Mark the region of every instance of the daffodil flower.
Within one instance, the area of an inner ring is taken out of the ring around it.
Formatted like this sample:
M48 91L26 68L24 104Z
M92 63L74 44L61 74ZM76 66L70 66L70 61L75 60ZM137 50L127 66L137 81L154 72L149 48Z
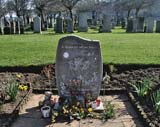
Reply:
M94 110L92 108L88 108L88 112L92 112Z

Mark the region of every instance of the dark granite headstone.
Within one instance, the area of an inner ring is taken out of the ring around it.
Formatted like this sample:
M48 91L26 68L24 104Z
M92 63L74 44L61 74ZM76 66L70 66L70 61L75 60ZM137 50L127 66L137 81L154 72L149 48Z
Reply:
M63 33L63 18L60 16L58 16L56 20L56 27L55 32L58 33Z
M156 33L160 33L160 21L157 21L156 24Z
M68 18L67 21L67 32L69 33L73 33L73 22L71 18Z
M16 34L20 34L20 25L19 21L17 21L15 22L16 28Z
M63 97L70 97L74 96L79 97L85 97L83 98L91 97L91 100L95 100L99 95L101 86L102 76L102 70L103 70L100 46L98 41L85 40L76 36L68 36L61 39L60 38L59 44L57 49L56 64L56 81L58 89L59 95Z
M133 19L129 19L127 25L127 27L126 32L129 33L133 31Z

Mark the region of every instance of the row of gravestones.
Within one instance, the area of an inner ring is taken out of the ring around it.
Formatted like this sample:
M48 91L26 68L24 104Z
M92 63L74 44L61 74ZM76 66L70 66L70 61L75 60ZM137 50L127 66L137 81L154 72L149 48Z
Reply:
M4 19L1 19L0 22L0 34L23 34L24 32L24 26L21 22L21 21L17 19L15 22L14 20L8 21L4 21Z
M56 23L54 29L56 33L63 33L64 31L64 21L62 17L60 16L59 15L56 19ZM37 17L34 18L33 27L34 34L35 33L41 33L42 32L41 23L41 18L37 16ZM66 20L67 27L66 32L72 33L73 31L73 23L72 19L69 18L67 19Z
M69 18L65 19L65 22L62 16L58 16L56 19L56 23L54 29L56 33L63 33L65 32L72 33L74 29L73 22L71 18ZM88 30L88 22L87 13L79 13L78 24L78 31L81 32L87 32ZM106 15L103 15L103 19L102 24L99 29L99 32L111 32L112 25L111 23L110 16ZM34 33L41 33L41 18L37 16L37 17L34 18L34 22L33 27Z
M140 32L153 33L154 29L154 18L150 17L149 16L146 20L142 17L138 17L140 18L130 19L129 20L127 25L127 29L126 32ZM156 28L155 32L160 33L160 21L156 21Z

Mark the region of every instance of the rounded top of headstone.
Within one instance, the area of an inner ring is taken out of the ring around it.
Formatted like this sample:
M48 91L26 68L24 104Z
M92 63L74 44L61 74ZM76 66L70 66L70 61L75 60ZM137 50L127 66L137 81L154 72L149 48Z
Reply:
M75 35L68 35L70 36L65 36L59 40L59 42L67 40L71 40L70 39L72 40L83 41L89 42L93 42L97 43L98 42L99 44L99 40L94 40L88 39Z

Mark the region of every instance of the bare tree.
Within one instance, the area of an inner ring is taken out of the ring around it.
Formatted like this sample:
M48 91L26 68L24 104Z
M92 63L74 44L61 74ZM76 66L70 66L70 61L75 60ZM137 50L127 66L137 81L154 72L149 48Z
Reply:
M6 4L5 0L0 0L0 18L4 16L6 12Z
M135 12L135 17L138 17L138 15L141 9L147 8L154 5L155 4L157 0L116 0L115 3L115 8L117 11L124 10L122 11L127 11L127 20L130 16L130 14L133 9Z
M64 7L68 10L70 14L70 17L73 21L73 15L72 11L75 6L76 6L79 1L82 1L80 0L60 0L60 1Z
M100 6L99 2L96 1L98 0L83 0L77 4L76 9L76 10L81 11L88 11L95 10L99 9L99 4Z
M42 29L44 29L45 17L44 19L45 15L45 11L47 6L48 0L33 0L33 5L35 6L35 10L41 18L41 25Z
M28 8L28 3L29 5L30 0L8 0L7 3L7 7L8 11L14 11L16 13L17 17L24 16Z

